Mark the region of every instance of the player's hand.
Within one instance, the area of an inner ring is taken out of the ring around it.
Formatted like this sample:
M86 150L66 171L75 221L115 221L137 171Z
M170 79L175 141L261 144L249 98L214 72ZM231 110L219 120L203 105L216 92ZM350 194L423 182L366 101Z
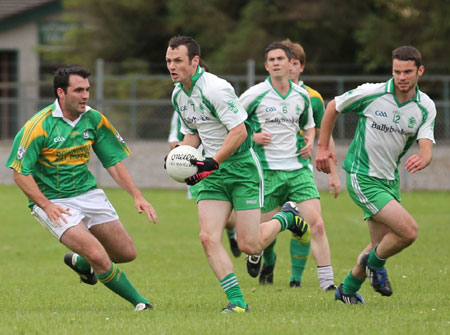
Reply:
M253 138L255 143L261 145L268 145L271 141L271 134L266 132L261 132L259 133L254 133Z
M414 155L410 157L409 157L405 164L405 169L409 172L413 174L416 172L421 170L427 166L423 161L419 155Z
M335 154L327 149L325 149L319 146L316 153L316 166L317 170L326 173L330 173L331 171L330 163L329 159L332 159L336 166L337 164L337 160Z
M64 214L70 216L71 216L71 214L68 207L65 209L49 201L46 205L41 207L47 215L48 217L53 223L55 227L60 226L64 223L68 223L67 219L62 215Z
M333 173L332 172L329 176L328 181L328 185L329 193L332 194L334 193L334 198L337 198L340 192L340 181L337 174Z
M168 155L167 153L164 158L164 169L168 169L166 167L166 163ZM172 150L179 146L180 146L180 144L176 144L173 148Z
M139 214L143 211L146 213L148 220L156 224L158 222L158 218L156 212L153 208L151 204L141 195L141 196L135 198L134 200L135 204L135 208L136 208Z
M211 174L216 170L219 168L219 164L212 158L208 158L202 161L194 159L190 160L191 164L196 165L198 168L198 172L194 175L190 177L185 179L185 182L189 185L194 185Z
M304 136L305 142L305 146L302 148L300 152L300 156L305 159L306 159L312 156L313 146L313 141L311 141L310 137L306 136Z

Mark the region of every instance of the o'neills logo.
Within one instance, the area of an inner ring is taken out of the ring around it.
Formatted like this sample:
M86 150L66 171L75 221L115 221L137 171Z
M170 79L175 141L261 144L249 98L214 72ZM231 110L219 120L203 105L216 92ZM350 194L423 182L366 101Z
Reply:
M194 155L190 154L183 154L179 153L181 154L176 154L172 155L171 159L174 160L185 160L190 161L190 159L196 159L196 157Z

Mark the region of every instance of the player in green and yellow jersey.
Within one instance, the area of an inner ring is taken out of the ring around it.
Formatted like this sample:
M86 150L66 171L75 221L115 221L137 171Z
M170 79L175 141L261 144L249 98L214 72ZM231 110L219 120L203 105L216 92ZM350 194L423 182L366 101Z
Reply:
M138 212L145 212L148 219L156 223L157 215L149 202L145 199L128 172L122 160L130 155L130 151L121 136L104 115L88 106L90 85L88 78L90 74L86 69L78 66L63 66L55 72L54 83L55 102L34 115L17 134L6 166L12 168L15 181L29 199L29 205L35 218L63 244L74 252L65 254L64 260L66 264L79 274L82 281L91 285L96 284L98 279L110 289L134 305L136 311L153 308L148 300L139 293L116 264L131 261L136 257L136 250L131 238L120 221L117 213L103 191L97 187L97 182L88 167L92 148L103 165L115 181L133 197L135 206Z

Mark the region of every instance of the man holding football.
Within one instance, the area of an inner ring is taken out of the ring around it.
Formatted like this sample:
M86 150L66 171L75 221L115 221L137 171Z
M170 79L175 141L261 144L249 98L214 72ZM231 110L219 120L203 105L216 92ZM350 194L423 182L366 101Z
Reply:
M252 130L246 122L247 114L240 104L232 86L224 80L203 70L199 65L200 55L200 46L192 37L178 36L170 39L166 55L166 62L172 81L176 83L172 96L172 102L182 121L182 131L185 135L182 144L197 147L202 142L206 159L202 161L192 161L198 168L198 173L185 180L189 184L199 184L197 188L197 201L201 241L209 263L227 296L229 303L221 312L245 312L249 310L233 270L233 264L222 243L222 234L230 213L234 208L236 220L236 229L239 249L248 254L256 254L260 252L273 241L279 232L288 229L301 237L308 227L301 218L294 204L288 201L271 220L260 225L260 209L262 205L262 183L259 162L252 149Z
M420 52L412 46L403 46L392 51L392 78L384 83L362 85L337 97L328 104L323 120L316 156L317 170L330 173L330 158L336 162L335 154L329 148L330 136L334 125L340 113L353 111L360 115L355 135L342 167L347 171L347 187L350 197L363 211L369 227L370 243L360 254L356 264L335 292L335 299L348 304L365 304L364 300L358 292L367 276L375 291L384 296L390 296L393 291L384 266L388 258L400 252L414 242L417 236L417 224L415 220L401 204L398 168L400 160L414 142L418 141L418 154L414 154L406 160L405 167L408 172L414 173L427 167L431 163L434 138L434 125L436 110L434 103L426 94L420 91L417 84L424 71Z

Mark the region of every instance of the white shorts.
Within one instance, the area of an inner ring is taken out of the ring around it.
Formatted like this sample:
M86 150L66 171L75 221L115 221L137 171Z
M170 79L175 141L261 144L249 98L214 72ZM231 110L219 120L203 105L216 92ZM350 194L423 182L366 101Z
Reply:
M66 230L82 222L88 229L96 225L119 220L119 217L103 190L99 189L95 189L75 197L70 198L52 199L49 201L60 206L65 209L68 208L71 214L71 216L63 214L63 217L68 221L66 223L60 219L61 226L54 224L48 217L44 210L36 205L33 206L31 214L40 222L42 226L48 230L59 240Z

